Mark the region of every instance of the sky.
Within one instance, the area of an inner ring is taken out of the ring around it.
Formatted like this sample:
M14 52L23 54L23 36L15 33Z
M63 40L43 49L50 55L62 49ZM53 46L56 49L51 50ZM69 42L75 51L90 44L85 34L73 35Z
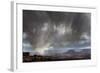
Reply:
M66 51L70 49L80 49L78 48L82 49L82 47L88 48L89 49L91 45L90 42L91 44L91 14L89 13L84 13L68 12L64 12L48 11L41 11L27 10L23 10L23 50L25 51L26 49L31 52L32 50L40 53L43 54L45 53L45 51L53 50L54 53L58 52L56 51L57 49L59 53L61 51Z

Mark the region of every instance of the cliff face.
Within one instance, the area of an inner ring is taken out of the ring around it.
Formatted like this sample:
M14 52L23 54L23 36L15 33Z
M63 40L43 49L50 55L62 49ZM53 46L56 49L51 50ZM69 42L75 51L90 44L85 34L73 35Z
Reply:
M91 18L90 20L91 14L89 13L80 13L64 12L58 12L42 11L37 11L27 10L23 10L23 32L27 34L27 38L28 42L32 45L32 48L38 52L40 52L40 53L52 46L53 47L63 47L67 46L66 47L74 42L77 42L81 40L90 41L91 34L90 33L90 26Z

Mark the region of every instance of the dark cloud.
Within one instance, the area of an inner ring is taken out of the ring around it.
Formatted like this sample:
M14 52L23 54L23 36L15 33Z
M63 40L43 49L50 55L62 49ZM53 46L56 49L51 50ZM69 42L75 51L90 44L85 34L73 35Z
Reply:
M72 43L77 41L77 42L81 40L86 40L91 41L89 40L91 35L90 29L91 31L90 27L91 21L90 17L91 19L91 14L89 13L84 13L68 12L61 12L45 11L41 11L27 10L23 10L23 33L24 31L27 35L27 38L29 42L35 50L35 48L40 48L42 47L43 48L45 47L43 46L48 47L52 46L56 47L59 47L68 46L68 43Z

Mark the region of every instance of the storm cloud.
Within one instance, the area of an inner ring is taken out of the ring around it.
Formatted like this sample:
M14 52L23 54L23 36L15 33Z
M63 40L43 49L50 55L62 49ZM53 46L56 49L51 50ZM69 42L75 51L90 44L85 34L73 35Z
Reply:
M48 11L43 11L27 10L23 10L23 42L24 44L26 40L26 43L30 44L32 49L40 52L44 52L44 50L46 50L52 47L55 48L59 48L57 49L70 46L73 47L71 46L76 46L75 43L81 44L90 43L86 46L90 46L91 30L90 32L91 28L90 27L91 23L91 14L89 13L85 13L69 12L64 12Z

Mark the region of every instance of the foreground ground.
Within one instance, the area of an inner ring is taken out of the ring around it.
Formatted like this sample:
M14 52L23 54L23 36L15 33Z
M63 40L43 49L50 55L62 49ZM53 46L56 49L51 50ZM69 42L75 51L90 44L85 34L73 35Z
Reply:
M30 56L28 52L23 52L23 62L36 62L49 61L57 61L70 60L80 60L87 59L91 59L91 56L90 52L91 54L90 50L85 50L87 49L80 51L81 52L76 52L72 50L69 51L61 54L57 54L46 56L48 55L42 56L44 55L36 55Z

